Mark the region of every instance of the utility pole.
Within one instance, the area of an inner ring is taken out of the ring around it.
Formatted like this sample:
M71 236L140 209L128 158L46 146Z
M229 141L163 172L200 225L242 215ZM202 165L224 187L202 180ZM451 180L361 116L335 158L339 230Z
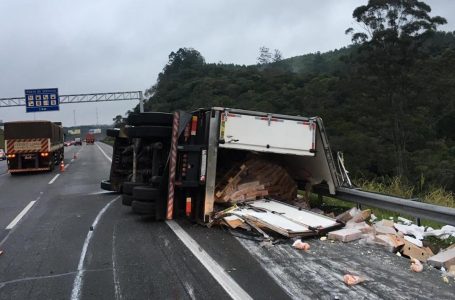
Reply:
M76 112L73 108L73 117L74 127L76 124Z
M99 123L98 114L98 109L96 106L96 125L100 124Z

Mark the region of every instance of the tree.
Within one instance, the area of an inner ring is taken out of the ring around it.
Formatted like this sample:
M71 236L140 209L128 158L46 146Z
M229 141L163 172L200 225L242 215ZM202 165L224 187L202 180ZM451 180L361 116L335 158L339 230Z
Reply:
M275 62L281 61L283 58L281 51L277 49L274 49L274 53L272 61Z
M114 127L115 128L120 128L124 123L123 117L121 115L117 115L113 118L114 124L113 123Z
M265 64L272 62L272 55L269 48L262 46L259 50L259 55L257 59L258 64L262 65Z
M386 126L388 130L380 130L384 140L393 140L396 168L396 174L401 177L407 173L408 150L407 145L412 134L412 122L417 122L419 103L416 103L415 96L420 87L416 86L411 75L414 67L429 56L422 49L422 45L436 29L438 25L445 24L446 20L441 17L430 17L431 7L421 1L413 0L369 0L367 5L362 5L354 10L353 16L363 30L356 32L351 27L346 30L346 34L352 34L352 41L360 45L358 54L355 58L358 67L355 73L358 75L357 79L362 82L363 93L367 95L373 101L368 104L373 113L392 117L383 121L382 126Z

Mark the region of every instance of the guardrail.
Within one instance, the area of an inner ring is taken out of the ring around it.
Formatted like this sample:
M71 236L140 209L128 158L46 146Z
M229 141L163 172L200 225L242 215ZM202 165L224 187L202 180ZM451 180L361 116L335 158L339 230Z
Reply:
M336 189L336 194L332 196L329 192L328 187L324 186L317 186L314 190L315 193L326 196L336 198L342 200L379 208L396 212L428 220L432 220L441 223L455 226L455 208L441 206L415 201L415 199L406 199L388 195L365 191L358 189L340 187Z

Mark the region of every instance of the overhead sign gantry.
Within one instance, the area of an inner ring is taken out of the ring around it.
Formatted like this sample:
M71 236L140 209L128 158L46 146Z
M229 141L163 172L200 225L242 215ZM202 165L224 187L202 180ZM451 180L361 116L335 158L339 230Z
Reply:
M140 111L143 112L143 98L142 91L115 92L105 93L78 94L66 95L58 95L58 89L39 89L37 90L26 90L26 97L4 98L0 98L0 108L5 107L9 107L26 106L27 112L29 107L27 102L28 96L33 96L30 101L33 101L34 109L38 108L36 100L41 106L39 107L43 108L43 95L48 95L47 99L49 103L52 107L51 97L50 99L51 93L43 93L27 94L27 91L45 91L49 92L52 90L56 90L56 100L58 104L79 103L95 102L114 101L125 101L134 100L139 101L140 107ZM59 110L57 109L51 109L39 110L39 109L32 112L40 111ZM41 95L41 97L36 98L37 95Z

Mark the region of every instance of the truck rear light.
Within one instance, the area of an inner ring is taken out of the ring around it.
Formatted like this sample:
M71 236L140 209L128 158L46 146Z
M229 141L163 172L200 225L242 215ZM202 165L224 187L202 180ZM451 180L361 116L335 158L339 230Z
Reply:
M196 135L197 131L197 125L198 117L196 116L192 116L191 129L191 134L192 136Z
M15 158L16 155L14 154L7 154L7 158Z
M186 199L186 203L185 212L187 217L189 217L191 214L192 207L191 202L192 201L191 197L187 197Z
M39 154L43 157L48 157L49 155L49 153L47 152L42 152Z

